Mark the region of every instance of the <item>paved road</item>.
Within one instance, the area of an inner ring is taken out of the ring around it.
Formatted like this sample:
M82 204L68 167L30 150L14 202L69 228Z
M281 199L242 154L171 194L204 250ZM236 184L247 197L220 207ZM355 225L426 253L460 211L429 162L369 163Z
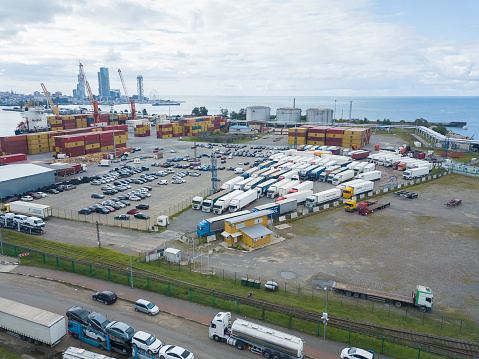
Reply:
M77 304L83 305L88 310L92 309L107 313L110 319L120 320L116 306L98 308L95 302L90 300L91 290L109 289L115 291L121 299L132 302L141 297L159 304L161 310L174 316L186 319L191 322L177 322L172 319L164 320L163 313L159 316L152 319L146 316L136 325L135 330L141 328L154 334L158 332L158 336L166 342L174 342L182 345L183 341L178 339L177 335L195 335L199 332L198 338L194 337L183 346L191 348L197 358L232 358L257 357L250 353L241 353L240 357L237 350L232 347L215 343L207 338L207 326L218 310L211 308L138 289L77 275L76 274L32 267L16 266L9 272L3 274L0 268L0 291L4 297L13 299L20 298L27 304L41 303L46 310L63 313L63 309L58 310L58 304L54 304L55 298L60 297L61 308L66 308L70 305ZM291 333L304 338L306 343L305 353L310 358L336 359L344 344L322 340L312 336L306 336L301 333ZM130 304L121 301L121 317L126 316L132 325L139 315L133 311ZM170 333L171 329L167 325L167 330L163 330L163 326L169 322L175 329L175 335ZM71 284L76 287L65 286L59 287L57 282ZM161 322L161 326L152 326L150 321ZM19 282L17 275L23 276ZM283 327L278 330L287 331ZM264 324L271 327L275 325ZM225 357L224 350L228 352ZM259 322L255 317L254 321Z

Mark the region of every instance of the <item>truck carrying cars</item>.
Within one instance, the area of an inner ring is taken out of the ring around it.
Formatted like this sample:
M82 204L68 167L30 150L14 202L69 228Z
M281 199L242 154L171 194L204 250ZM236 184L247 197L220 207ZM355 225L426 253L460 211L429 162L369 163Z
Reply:
M5 212L11 212L39 217L39 218L46 219L52 216L52 210L51 206L28 202L19 201L15 201L4 205L5 209Z
M432 311L433 305L433 294L431 289L422 285L416 285L416 291L412 293L412 296L399 295L373 289L336 282L333 282L332 289L337 292L341 293L348 297L350 297L380 301L387 303L392 303L399 308L405 305L413 306L419 309L421 312Z
M222 197L233 191L233 189L228 189L226 190L222 190L205 199L203 202L202 207L202 211L208 213L212 211L213 209L214 204Z
M429 169L426 167L418 167L416 168L412 168L408 169L403 172L403 179L407 180L414 179L427 176L429 173Z
M374 183L371 181L361 181L363 182L346 183L347 185L342 191L342 196L347 199L351 198L351 197L355 196L372 191L374 187Z
M235 190L218 199L213 205L213 212L216 214L220 214L224 212L229 207L231 200L245 192L239 190Z
M294 197L289 199L284 199L280 201L264 204L256 207L251 211L254 212L265 210L270 210L274 212L268 217L279 216L297 210L297 201Z
M331 183L334 185L338 185L353 178L355 174L355 171L353 170L346 170L336 174L332 179Z
M357 208L358 214L363 215L367 215L374 212L376 210L380 210L390 206L390 202L369 201L364 201L357 204Z
M370 171L368 172L364 172L359 174L355 176L355 179L358 179L370 181L375 181L380 179L381 177L381 171Z
M306 207L311 208L332 202L340 199L341 195L341 190L336 188L332 188L334 189L331 189L312 194L312 195L307 198L305 204Z
M224 183L221 187L222 191L224 189L233 189L234 185L239 182L243 180L244 180L244 178L240 176L238 176Z
M313 194L313 190L311 189L304 189L306 190L302 190L295 192L293 192L277 198L276 201L280 201L286 199L292 199L290 198L296 199L297 203L301 204L305 202L307 198Z
M247 348L256 353L268 358L295 359L304 359L304 342L301 338L269 328L241 319L237 319L232 323L231 312L219 312L212 320L209 329L209 337L217 342L225 342L235 347L240 350Z
M235 212L240 210L244 208L249 205L258 198L258 194L256 190L253 189L248 191L231 200L229 207L229 211L231 212Z
M261 197L265 195L269 187L274 184L278 182L278 180L276 179L271 179L260 183L255 187L258 193L258 197Z
M105 354L100 354L93 352L85 350L86 349L71 346L62 352L62 359L114 359L114 358L103 355Z
M207 235L212 235L219 231L224 229L225 220L238 216L250 213L251 212L247 210L238 212L225 214L225 215L205 219L199 222L197 226L197 235L200 237Z
M66 324L64 316L53 313L5 298L0 298L0 328L19 335L21 339L27 340L34 343L35 345L44 344L48 345L52 347L58 343L66 334Z

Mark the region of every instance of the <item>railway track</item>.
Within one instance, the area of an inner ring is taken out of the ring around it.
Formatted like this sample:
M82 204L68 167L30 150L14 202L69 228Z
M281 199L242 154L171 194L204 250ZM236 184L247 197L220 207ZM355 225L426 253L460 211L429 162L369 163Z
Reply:
M424 351L452 358L475 359L479 358L479 343L416 332L358 321L353 321L349 319L329 315L328 326L384 340L413 348L420 348ZM181 288L212 296L214 294L216 298L264 309L265 311L278 313L309 322L320 323L321 313L283 305L276 304L262 300L244 297L204 287L178 280L133 266L134 276L138 278L152 280L165 284L171 284ZM104 268L109 268L121 273L128 273L130 269L124 269L127 264L119 265L118 261L75 249L65 249L62 245L53 243L48 244L38 243L34 239L23 241L22 245L6 242L8 235L4 235L4 244L16 245L28 249L33 249L71 261L73 259L77 262L82 262Z

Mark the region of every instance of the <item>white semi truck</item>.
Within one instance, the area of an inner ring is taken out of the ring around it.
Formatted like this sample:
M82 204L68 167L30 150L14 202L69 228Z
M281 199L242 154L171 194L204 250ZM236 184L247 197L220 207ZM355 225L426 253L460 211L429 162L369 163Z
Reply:
M268 198L272 198L276 197L277 194L278 196L279 187L292 181L291 179L284 179L280 181L271 185L268 189L266 193L266 194Z
M227 190L222 190L203 200L202 207L202 211L208 213L212 212L214 204L221 198L234 190L230 189L225 189Z
M252 189L232 199L229 205L229 211L231 212L235 212L240 210L248 206L249 205L258 198L258 192L254 189Z
M379 180L381 177L381 171L376 171L377 170L373 171L365 172L359 174L355 176L355 179L359 179L363 180L374 181Z
M21 338L32 342L37 345L44 343L52 347L58 343L66 334L66 322L64 316L53 313L4 298L0 298L0 329L6 330L17 334Z
M410 180L410 179L414 179L426 176L429 174L429 168L427 167L419 167L415 168L412 168L408 169L403 172L403 179Z
M228 209L232 199L233 199L244 193L243 191L239 190L235 190L218 199L213 205L213 212L216 214L221 214Z
M46 219L52 216L52 210L51 206L28 202L19 201L15 201L4 206L8 206L7 212L15 212L13 213L28 215L38 217L44 219Z
M248 349L267 358L296 359L304 359L304 341L299 337L241 319L237 319L231 324L231 312L219 312L212 320L209 329L209 337L217 342L225 342L235 347L240 350Z
M221 187L222 191L224 189L233 189L235 184L245 179L242 176L238 176L224 183Z
M334 188L332 189L331 189L315 193L306 198L305 206L309 208L311 208L335 201L340 199L341 195L341 189Z

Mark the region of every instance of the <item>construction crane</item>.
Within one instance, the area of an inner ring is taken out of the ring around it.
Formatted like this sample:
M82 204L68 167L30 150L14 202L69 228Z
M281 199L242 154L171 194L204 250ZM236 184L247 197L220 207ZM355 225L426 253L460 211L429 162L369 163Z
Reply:
M49 103L51 108L57 117L58 115L59 117L59 110L57 105L54 105L54 104L51 97L44 84L42 83L41 82L41 86L44 94L47 99L48 103Z
M136 115L135 102L134 100L130 100L126 86L120 69L118 69L118 71L122 84L127 102L131 103L130 104L131 110L131 119L134 120L136 119Z
M99 123L100 123L98 101L94 100L92 92L89 84L86 78L85 72L84 71L83 66L80 62L79 66L81 75L84 83L87 90L89 101L92 108L93 113L94 117L94 123L95 125Z

